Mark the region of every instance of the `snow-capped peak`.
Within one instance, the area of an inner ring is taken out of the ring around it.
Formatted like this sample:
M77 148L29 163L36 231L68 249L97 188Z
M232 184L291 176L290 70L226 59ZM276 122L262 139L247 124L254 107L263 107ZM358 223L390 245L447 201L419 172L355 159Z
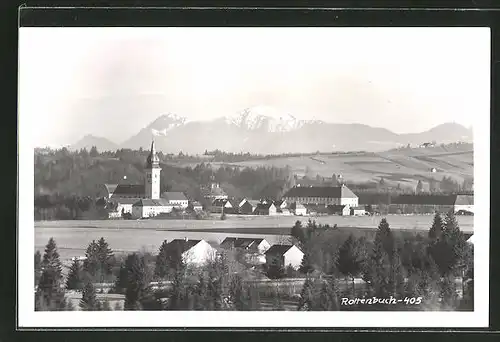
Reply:
M240 113L234 116L226 118L227 122L235 125L240 128L250 130L264 130L270 132L288 132L300 128L304 122L287 113L282 112L273 107L261 105L245 109Z
M179 116L175 114L169 113L160 116L156 119L150 124L149 123L148 128L157 130L161 131L165 130L168 131L174 128L182 125L186 123L187 119L184 117Z

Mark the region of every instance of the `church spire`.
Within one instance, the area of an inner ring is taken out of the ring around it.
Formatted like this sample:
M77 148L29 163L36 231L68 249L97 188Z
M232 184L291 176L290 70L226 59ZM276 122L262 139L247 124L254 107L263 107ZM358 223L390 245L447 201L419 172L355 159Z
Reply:
M147 158L146 169L159 168L159 158L156 153L155 144L154 139L153 139L151 144L151 148L150 153Z

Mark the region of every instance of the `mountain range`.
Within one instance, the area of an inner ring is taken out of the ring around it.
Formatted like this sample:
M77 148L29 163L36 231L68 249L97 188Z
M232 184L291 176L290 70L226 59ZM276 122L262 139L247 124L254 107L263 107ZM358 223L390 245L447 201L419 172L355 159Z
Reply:
M157 150L167 153L176 153L180 151L191 154L200 154L207 150L217 149L228 152L248 152L256 154L301 153L336 151L353 151L360 150L377 152L408 144L419 145L428 142L447 143L460 141L469 142L473 141L472 129L456 123L444 123L422 133L398 134L387 129L374 127L362 124L345 124L329 123L318 120L301 120L288 113L283 113L270 106L257 106L244 109L241 113L228 117L222 117L208 121L190 121L184 117L173 114L162 115L121 144L116 144L103 137L98 137L88 134L69 148L72 149L90 148L95 145L99 151L112 150L119 148L149 148L154 131L162 135L155 137Z

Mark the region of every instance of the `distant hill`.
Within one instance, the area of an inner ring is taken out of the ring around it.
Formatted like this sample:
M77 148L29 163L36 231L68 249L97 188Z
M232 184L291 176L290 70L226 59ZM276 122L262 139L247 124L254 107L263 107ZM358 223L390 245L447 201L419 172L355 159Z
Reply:
M86 148L88 151L94 146L100 151L114 151L120 147L113 142L105 138L101 137L94 136L89 134L85 136L77 142L69 147L70 150L78 150Z
M470 180L474 178L473 155L473 145L468 143L462 143L426 148L403 148L380 152L336 153L324 153L307 156L267 158L230 163L224 163L210 162L216 168L222 165L243 167L290 167L293 173L301 177L306 174L311 177L318 175L325 178L340 174L346 181L359 183L366 182L379 182L382 177L386 183L414 188L419 180L424 181L424 186L428 188L430 180L441 181L445 176L451 178L460 183L466 179Z

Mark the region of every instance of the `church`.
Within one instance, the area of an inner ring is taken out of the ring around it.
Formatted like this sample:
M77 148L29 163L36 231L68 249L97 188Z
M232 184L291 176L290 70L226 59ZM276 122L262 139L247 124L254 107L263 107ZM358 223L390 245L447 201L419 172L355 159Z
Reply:
M188 200L183 192L164 192L160 194L160 176L161 170L159 157L156 152L154 139L151 144L151 149L146 161L145 170L144 184L104 184L102 196L106 198L111 202L115 204L116 210L110 213L110 217L120 217L126 213L131 214L133 218L146 218L170 212L175 208L182 210L188 208Z

